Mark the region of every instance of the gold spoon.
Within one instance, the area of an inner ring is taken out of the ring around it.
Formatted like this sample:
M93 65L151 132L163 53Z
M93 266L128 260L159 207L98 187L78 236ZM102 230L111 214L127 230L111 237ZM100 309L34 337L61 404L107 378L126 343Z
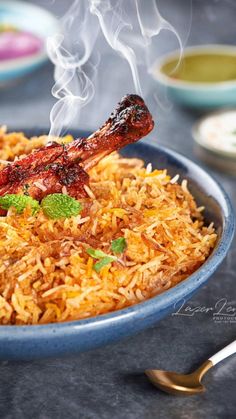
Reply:
M205 387L201 383L202 378L209 369L229 356L236 353L236 340L228 345L217 353L211 357L200 366L197 370L190 374L178 374L178 373L152 369L150 370L146 370L145 373L151 382L158 388L168 393L178 395L190 395L198 393L205 391Z

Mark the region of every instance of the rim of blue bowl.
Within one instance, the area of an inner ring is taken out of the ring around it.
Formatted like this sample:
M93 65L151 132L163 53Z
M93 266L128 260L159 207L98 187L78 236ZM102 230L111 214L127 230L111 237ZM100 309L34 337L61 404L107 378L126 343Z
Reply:
M51 323L39 325L12 325L0 326L0 340L4 340L4 337L27 341L29 338L37 340L39 336L37 332L39 332L41 337L45 338L63 336L69 335L89 326L96 326L100 327L107 324L123 321L125 321L130 317L136 320L152 314L155 310L162 311L166 310L167 306L174 305L179 302L183 301L184 297L195 291L198 287L206 282L211 275L222 262L228 251L234 235L235 227L235 219L233 207L228 196L222 187L215 178L207 173L202 167L186 157L184 155L169 148L155 144L149 139L145 139L141 144L160 151L181 162L188 167L192 167L201 173L218 188L223 200L222 208L224 216L224 224L222 234L216 246L211 254L201 267L186 279L173 287L149 299L126 308L84 319L58 323Z
M228 88L236 87L236 80L229 80L218 82L193 82L181 80L176 80L165 74L161 71L161 67L165 64L172 59L177 58L180 62L183 57L188 55L194 52L205 53L212 51L224 52L224 54L232 54L236 56L236 46L228 44L207 44L203 45L198 45L190 46L183 49L182 55L180 50L175 50L168 53L164 54L159 58L155 61L151 68L150 72L155 80L164 85L168 87L172 87L178 89L190 90L195 90L199 91L199 89L210 91L229 89Z

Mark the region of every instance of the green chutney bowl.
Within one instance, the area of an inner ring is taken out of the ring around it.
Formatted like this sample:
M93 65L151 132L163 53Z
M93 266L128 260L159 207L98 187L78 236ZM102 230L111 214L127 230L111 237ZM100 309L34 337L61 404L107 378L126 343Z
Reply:
M231 107L236 105L236 46L226 45L205 45L199 46L186 47L181 57L179 51L172 52L163 56L155 62L151 70L152 75L157 82L160 90L161 88L170 99L186 107L206 109L225 107Z

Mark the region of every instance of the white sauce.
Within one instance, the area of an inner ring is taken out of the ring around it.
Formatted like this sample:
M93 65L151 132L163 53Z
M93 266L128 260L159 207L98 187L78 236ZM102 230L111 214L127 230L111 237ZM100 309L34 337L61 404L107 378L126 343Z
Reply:
M198 129L199 142L208 147L209 148L216 149L219 151L231 153L236 153L236 110L230 110L215 114L214 114L206 118L199 124Z

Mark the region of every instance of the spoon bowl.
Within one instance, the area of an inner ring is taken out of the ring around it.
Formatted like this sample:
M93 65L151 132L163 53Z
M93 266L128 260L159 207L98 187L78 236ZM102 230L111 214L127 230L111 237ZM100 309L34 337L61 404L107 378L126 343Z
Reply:
M228 357L236 353L236 340L235 340L215 354L202 364L198 369L193 372L189 374L182 374L160 370L156 370L152 369L146 370L145 373L149 379L152 384L163 391L171 394L180 395L191 395L203 392L205 391L205 387L201 383L202 378L209 369L223 360Z
M160 389L168 393L173 394L179 394L190 395L200 393L205 391L205 387L201 384L201 380L206 371L212 366L212 362L208 360L197 370L190 374L182 374L160 370L146 370L145 373L153 384Z

